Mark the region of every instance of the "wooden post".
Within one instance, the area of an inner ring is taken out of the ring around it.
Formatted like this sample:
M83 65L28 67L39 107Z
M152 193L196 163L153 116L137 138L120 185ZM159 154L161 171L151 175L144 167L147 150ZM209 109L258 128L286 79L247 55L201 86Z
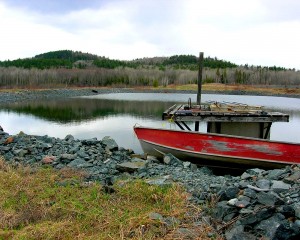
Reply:
M199 57L199 61L198 78L198 85L197 100L197 104L200 105L200 109L201 107L201 99L202 83L202 79L203 63L204 53L202 52L200 52Z
M198 84L197 101L197 105L199 105L200 110L201 108L201 99L202 83L202 77L203 65L204 53L202 52L200 52L199 57L199 61L198 78ZM199 131L199 121L196 121L195 124L195 131Z

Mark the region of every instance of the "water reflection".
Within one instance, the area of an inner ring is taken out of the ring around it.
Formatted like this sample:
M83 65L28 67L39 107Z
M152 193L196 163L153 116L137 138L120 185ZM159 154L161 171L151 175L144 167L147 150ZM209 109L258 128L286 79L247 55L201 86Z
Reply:
M190 97L195 102L196 94L155 94L147 93L137 94L120 93L116 94L103 94L89 97L73 98L61 100L51 100L35 102L26 102L7 105L0 107L0 124L5 130L11 134L16 134L22 130L27 134L46 135L63 138L69 133L80 139L97 137L99 140L105 136L111 136L116 139L118 144L126 148L131 148L136 152L141 152L141 149L132 129L133 125L137 123L148 126L155 127L178 128L174 125L165 121L161 121L161 114L168 108L177 102L186 103ZM296 142L300 142L300 99L273 97L251 96L217 95L205 94L201 97L203 101L215 101L240 102L251 105L263 105L267 109L286 113L290 115L290 123L274 123L271 132L271 139L278 140ZM201 124L200 130L205 130L205 124Z
M159 104L155 101L128 101L120 100L98 99L76 98L56 101L26 102L28 103L18 103L2 106L0 110L8 113L14 113L30 115L38 117L38 118L60 123L83 122L96 119L102 119L113 116L127 114L134 116L142 116L155 119L161 119L162 112L170 106L170 102L160 102Z

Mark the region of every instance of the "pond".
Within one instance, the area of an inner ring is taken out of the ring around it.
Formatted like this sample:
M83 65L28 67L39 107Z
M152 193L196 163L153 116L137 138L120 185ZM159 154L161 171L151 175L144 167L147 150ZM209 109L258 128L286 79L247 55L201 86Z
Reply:
M133 131L133 126L136 124L154 127L178 129L175 124L170 122L161 120L162 113L168 108L176 103L187 103L190 97L194 103L196 100L196 94L153 93L111 93L109 94L102 94L85 97L80 97L56 100L50 100L31 102L16 103L4 106L0 106L0 124L6 132L13 135L22 131L27 134L36 135L48 135L54 137L64 138L67 134L72 134L75 138L82 139L94 138L101 139L105 136L110 136L115 139L119 146L132 149L137 153L142 153L142 150L136 137ZM275 111L290 114L290 122L273 123L271 131L271 140L276 140L294 142L300 142L300 99L280 97L252 96L206 94L202 94L202 101L237 102L252 105L262 105L267 110ZM205 130L205 124L201 124L199 130Z

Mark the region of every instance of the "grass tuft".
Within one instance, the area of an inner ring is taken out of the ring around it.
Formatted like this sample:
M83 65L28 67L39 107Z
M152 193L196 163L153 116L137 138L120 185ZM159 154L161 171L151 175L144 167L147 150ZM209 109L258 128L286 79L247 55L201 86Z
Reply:
M186 212L189 211L187 195L179 185L159 186L151 186L140 180L117 182L113 187L115 191L110 194L104 192L101 185L97 183L87 184L83 182L85 174L80 172L69 169L58 171L48 168L32 169L20 166L12 167L0 159L0 239L171 239L180 224L175 224L170 228L163 222L149 217L149 213L158 213L164 216L173 217L184 222L186 217Z

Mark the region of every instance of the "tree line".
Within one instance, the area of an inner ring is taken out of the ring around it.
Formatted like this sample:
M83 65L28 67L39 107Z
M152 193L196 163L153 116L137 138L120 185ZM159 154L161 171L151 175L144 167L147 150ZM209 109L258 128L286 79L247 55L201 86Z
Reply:
M136 59L131 61L114 60L86 53L63 50L38 55L30 59L20 59L12 61L6 61L0 62L0 88L25 88L82 86L116 86L120 87L149 86L166 86L172 84L197 84L198 58L192 55L177 55L169 57L163 57ZM298 86L300 83L300 72L293 69L287 69L275 66L271 67L253 66L239 66L228 61L208 57L204 59L203 80L204 83L239 84L254 85L271 85Z
M63 87L89 87L106 86L121 87L152 86L154 87L161 86L165 87L171 84L180 85L197 83L197 71L186 69L181 69L167 68L163 71L158 68L149 69L143 68L136 68L120 67L112 69L104 68L72 69L67 68L47 69L28 69L13 67L0 67L0 88L40 88ZM262 68L248 69L242 67L218 69L203 68L203 83L243 84L250 85L270 85L295 86L299 86L300 82L300 72L291 70L280 71L276 71Z

